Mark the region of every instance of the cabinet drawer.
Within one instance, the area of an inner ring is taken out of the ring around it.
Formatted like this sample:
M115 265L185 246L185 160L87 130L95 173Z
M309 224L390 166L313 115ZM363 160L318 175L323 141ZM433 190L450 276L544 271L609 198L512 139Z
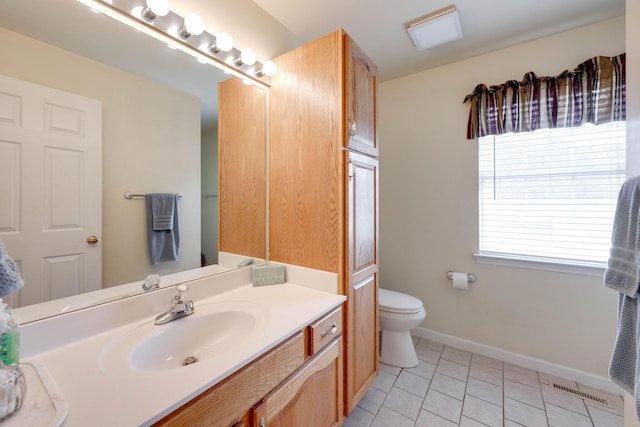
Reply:
M309 355L311 356L315 354L327 344L342 333L342 309L339 307L309 326L308 325L309 343Z

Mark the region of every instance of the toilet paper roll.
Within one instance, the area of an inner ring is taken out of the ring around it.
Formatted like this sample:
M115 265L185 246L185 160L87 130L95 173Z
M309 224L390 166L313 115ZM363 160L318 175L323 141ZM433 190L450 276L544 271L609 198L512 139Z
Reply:
M468 290L468 278L467 273L459 272L453 272L453 276L452 279L453 283L453 287L456 289Z

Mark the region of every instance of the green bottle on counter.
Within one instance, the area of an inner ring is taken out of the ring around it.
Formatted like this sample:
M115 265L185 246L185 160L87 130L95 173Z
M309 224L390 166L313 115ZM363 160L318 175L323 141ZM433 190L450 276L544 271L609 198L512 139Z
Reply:
M6 366L15 365L15 366L19 365L20 341L19 331L17 323L13 319L9 306L0 299L0 363Z

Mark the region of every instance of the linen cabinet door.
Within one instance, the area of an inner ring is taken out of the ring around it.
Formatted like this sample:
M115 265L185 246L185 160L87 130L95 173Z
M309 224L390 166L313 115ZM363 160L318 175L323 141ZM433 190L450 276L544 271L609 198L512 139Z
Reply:
M352 39L345 35L346 55L345 61L347 69L345 82L347 98L347 127L348 137L347 144L350 148L378 157L377 122L377 67L358 46Z
M347 315L349 327L346 332L347 375L347 401L348 413L354 408L377 376L378 372L378 216L378 159L351 152L348 155L348 264L348 294Z

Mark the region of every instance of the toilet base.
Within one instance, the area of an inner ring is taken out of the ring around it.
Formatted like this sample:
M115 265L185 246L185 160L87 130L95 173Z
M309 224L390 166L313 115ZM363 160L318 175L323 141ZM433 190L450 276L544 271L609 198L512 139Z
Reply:
M380 338L380 361L385 364L402 368L410 368L418 366L419 363L410 333L410 331L395 331L383 329Z

